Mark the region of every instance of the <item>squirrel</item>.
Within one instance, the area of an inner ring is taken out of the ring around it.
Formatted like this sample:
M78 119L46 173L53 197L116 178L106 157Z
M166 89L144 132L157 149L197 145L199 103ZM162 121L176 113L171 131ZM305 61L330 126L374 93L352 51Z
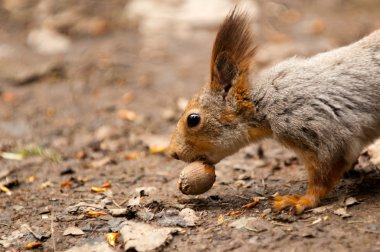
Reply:
M188 162L200 160L210 164L215 164L225 157L234 153L244 146L262 139L271 137L294 151L305 165L308 173L308 189L304 195L279 195L274 197L272 208L277 211L291 207L297 215L307 209L315 207L333 188L346 171L350 169L359 156L363 148L380 136L380 29L355 43L307 58L292 57L257 75L253 76L252 68L256 49L248 15L234 8L227 16L217 32L211 55L210 80L189 102L179 121L172 136L168 151L173 158Z

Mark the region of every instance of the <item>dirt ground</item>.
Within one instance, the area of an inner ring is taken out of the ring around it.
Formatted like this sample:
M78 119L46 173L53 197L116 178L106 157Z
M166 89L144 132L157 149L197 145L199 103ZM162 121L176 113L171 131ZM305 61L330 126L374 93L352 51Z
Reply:
M304 193L306 186L306 172L294 154L271 140L250 146L217 164L217 180L211 190L199 196L185 196L177 188L177 178L185 163L167 158L162 152L187 100L208 80L209 60L212 44L218 25L235 2L227 0L214 1L180 0L153 1L32 0L1 0L0 5L0 141L0 185L5 186L0 193L0 251L24 251L30 242L40 242L35 251L142 251L155 242L155 229L163 232L163 238L152 249L166 251L380 251L380 195L379 172L364 152L355 168L321 204L321 208L296 217L288 211L274 213L270 211L271 194ZM263 0L246 0L244 4L253 17L252 27L255 31L258 46L256 70L264 69L283 59L294 55L307 56L352 42L380 27L380 2L376 0L267 1ZM126 227L113 248L106 242L106 234L121 231L124 222ZM242 210L242 206L252 201L253 196L260 201L255 207ZM88 211L105 212L100 216L94 216ZM133 224L143 229L142 236ZM120 214L115 213L115 209L122 209Z

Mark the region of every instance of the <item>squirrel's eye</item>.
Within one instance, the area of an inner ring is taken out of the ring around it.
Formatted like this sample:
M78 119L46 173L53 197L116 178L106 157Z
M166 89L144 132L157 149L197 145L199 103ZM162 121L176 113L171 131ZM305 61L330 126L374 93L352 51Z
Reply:
M199 114L192 113L194 114L190 114L187 119L187 123L190 128L193 127L197 126L200 122L201 118Z

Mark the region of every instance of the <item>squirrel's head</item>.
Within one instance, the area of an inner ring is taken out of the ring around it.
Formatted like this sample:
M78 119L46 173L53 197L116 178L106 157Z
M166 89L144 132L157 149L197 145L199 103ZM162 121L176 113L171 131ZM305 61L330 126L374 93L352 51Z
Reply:
M214 164L248 144L251 140L252 135L250 122L255 114L255 107L252 101L251 88L248 79L255 48L248 18L245 14L238 14L235 9L228 15L219 29L214 44L211 59L211 80L189 102L177 125L169 147L169 154L173 157L188 162L192 162L196 160L201 160Z

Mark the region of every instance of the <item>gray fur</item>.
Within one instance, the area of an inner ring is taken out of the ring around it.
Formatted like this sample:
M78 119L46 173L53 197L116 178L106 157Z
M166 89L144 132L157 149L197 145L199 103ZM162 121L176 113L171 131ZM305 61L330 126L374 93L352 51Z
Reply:
M317 153L319 161L327 167L336 159L343 156L347 164L351 164L357 157L362 149L372 141L380 136L380 29L370 35L357 42L350 45L327 52L319 54L307 59L293 58L280 63L252 80L252 96L257 112L253 120L258 124L263 123L268 123L273 131L273 137L281 142L285 143L285 139L290 139L295 142L300 150L308 150Z

